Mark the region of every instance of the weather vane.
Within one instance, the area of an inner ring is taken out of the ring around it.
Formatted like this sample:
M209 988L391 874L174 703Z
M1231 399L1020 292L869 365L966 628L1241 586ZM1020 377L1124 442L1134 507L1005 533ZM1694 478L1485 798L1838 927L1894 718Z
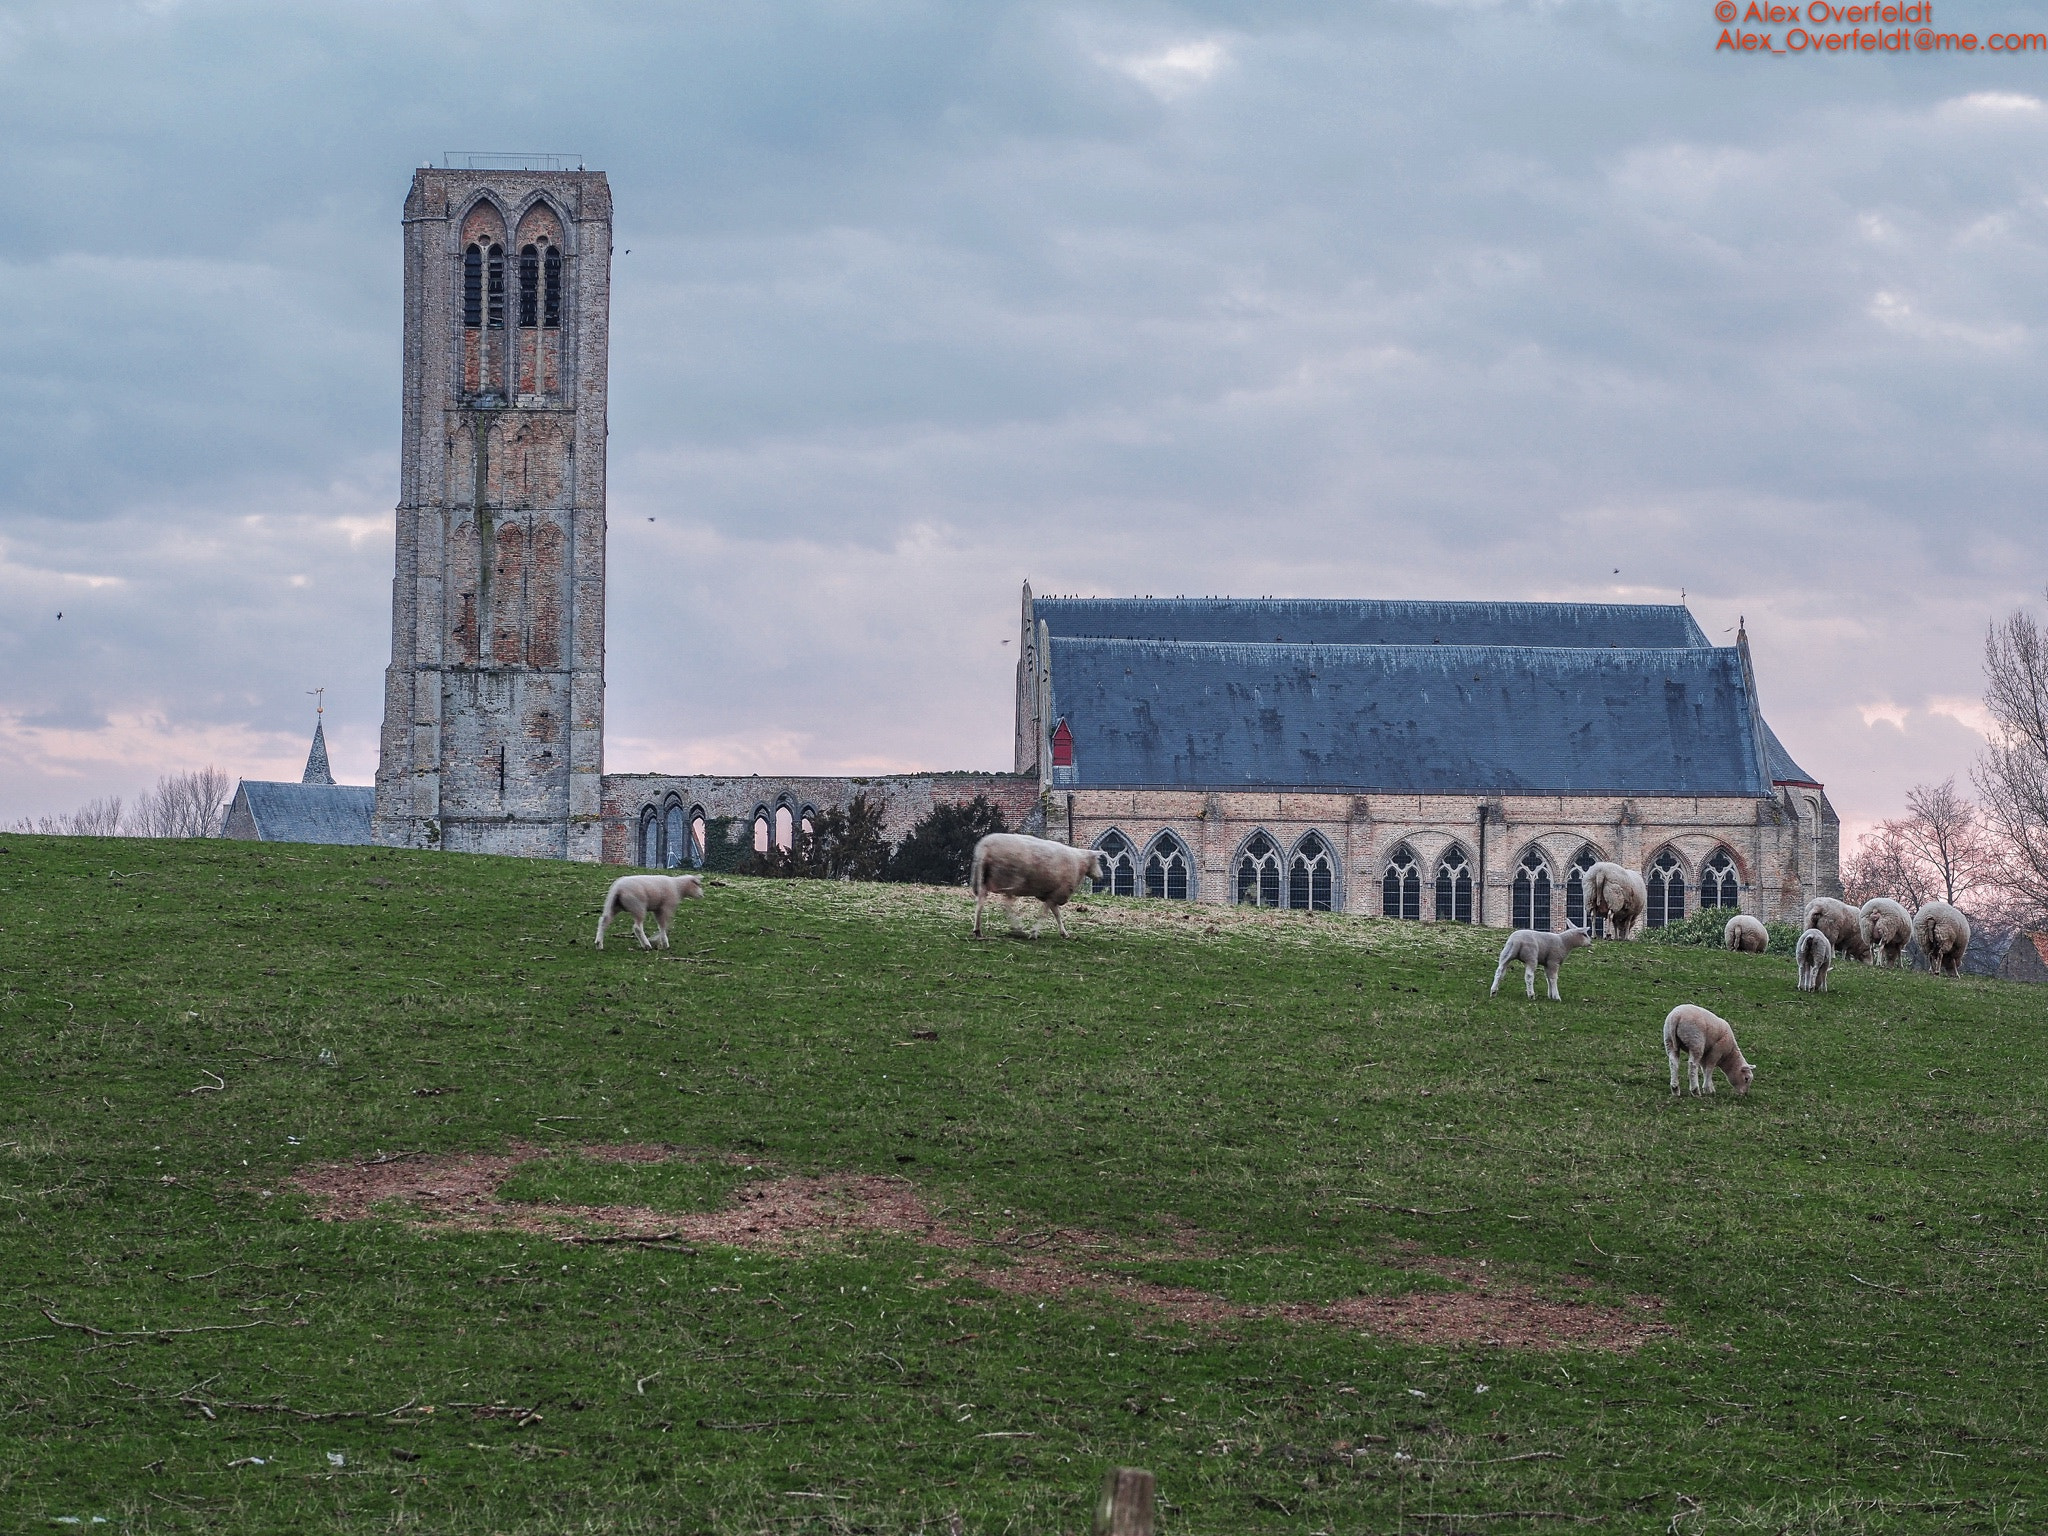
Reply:
M324 687L306 691L308 695L316 698L316 715L324 715Z

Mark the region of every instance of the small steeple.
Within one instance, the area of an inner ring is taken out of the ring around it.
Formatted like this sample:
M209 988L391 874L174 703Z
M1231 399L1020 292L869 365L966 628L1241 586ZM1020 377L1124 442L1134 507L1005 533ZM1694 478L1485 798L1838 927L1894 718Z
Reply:
M308 784L334 785L324 738L324 700L320 697L325 694L323 688L311 691L319 702L316 706L316 728L301 783Z

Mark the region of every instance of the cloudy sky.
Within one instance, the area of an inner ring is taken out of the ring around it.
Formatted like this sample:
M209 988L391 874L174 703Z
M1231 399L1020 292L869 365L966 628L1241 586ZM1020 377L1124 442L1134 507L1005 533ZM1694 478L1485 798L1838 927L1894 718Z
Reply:
M567 151L610 173L617 209L613 322L608 767L716 771L1007 767L1018 584L1045 592L1686 600L1717 640L1747 615L1767 715L1854 825L1893 811L1909 784L1965 771L1976 750L1982 628L2047 581L2048 54L1731 56L1706 0L1347 0L1333 4L530 4L415 0L0 0L0 168L7 210L0 375L0 822L145 788L162 771L214 763L241 777L296 777L321 685L338 776L372 778L388 624L399 418L400 207L413 168L458 150ZM2048 30L2048 6L2023 0L1939 0L1945 28Z

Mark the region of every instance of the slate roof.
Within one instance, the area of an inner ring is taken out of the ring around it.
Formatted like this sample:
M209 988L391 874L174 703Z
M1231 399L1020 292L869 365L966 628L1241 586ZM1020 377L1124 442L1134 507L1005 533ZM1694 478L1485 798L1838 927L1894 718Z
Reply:
M1770 774L1774 784L1798 784L1819 787L1821 783L1793 760L1769 724L1764 722L1765 743Z
M301 782L310 785L335 785L324 737L324 723L316 718L316 728Z
M369 845L375 794L374 787L242 780L229 816L246 804L258 838L265 841L326 844Z
M1074 736L1073 783L1080 787L1333 788L1362 791L1444 793L1609 793L1635 795L1766 795L1738 652L1704 645L1646 648L1192 642L1177 640L1051 638L1050 663L1054 718L1065 717ZM1566 605L1325 604L1330 610L1487 608L1554 610ZM1697 633L1684 609L1644 610L1680 616Z
M1684 605L1208 598L1032 598L1032 616L1046 624L1050 636L1221 642L1362 645L1446 645L1587 648L1709 648L1709 641Z

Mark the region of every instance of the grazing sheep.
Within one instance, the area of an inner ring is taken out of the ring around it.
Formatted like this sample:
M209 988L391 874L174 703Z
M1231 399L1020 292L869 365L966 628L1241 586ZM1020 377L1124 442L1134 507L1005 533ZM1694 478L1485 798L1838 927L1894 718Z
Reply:
M660 947L669 948L669 927L682 898L702 898L703 884L697 875L672 876L656 874L635 874L617 878L609 889L597 929L595 944L602 951L608 925L621 910L631 915L633 931L643 950L652 948L644 927L645 918L651 912L655 916Z
M1867 961L1871 958L1870 946L1863 930L1861 910L1833 898L1818 897L1808 903L1803 917L1806 929L1817 929L1826 935L1834 952L1859 961Z
M1901 904L1891 898L1875 897L1863 904L1861 911L1863 931L1872 951L1872 963L1895 967L1912 936L1914 919Z
M1769 942L1769 932L1762 920L1747 914L1741 914L1730 918L1724 927L1724 945L1727 949L1741 953L1760 954L1767 952Z
M1559 933L1524 929L1513 932L1502 949L1489 995L1495 995L1509 964L1519 960L1524 966L1526 996L1535 998L1535 975L1539 966L1546 974L1549 1000L1561 1000L1557 981L1559 969L1568 953L1593 942L1590 930L1583 927L1569 927Z
M1072 937L1065 930L1060 908L1092 880L1109 879L1108 859L1104 853L1020 834L998 833L984 836L974 849L969 884L977 899L973 934L980 938L984 905L992 895L1007 902L1016 897L1034 898L1053 915L1062 937ZM1014 908L1010 908L1011 925L1015 924Z
M1617 864L1603 861L1596 863L1586 870L1583 881L1587 911L1591 915L1607 919L1617 940L1626 940L1647 909L1647 888L1641 876Z
M1834 949L1826 933L1819 929L1810 927L1800 935L1794 950L1798 968L1798 990L1823 992L1827 990L1828 973L1834 956Z
M1670 1088L1674 1095L1680 1094L1679 1077L1681 1055L1686 1059L1688 1089L1695 1094L1715 1092L1713 1073L1719 1067L1738 1096L1747 1092L1754 1078L1754 1068L1741 1053L1730 1024L1703 1007L1683 1003L1672 1009L1663 1024L1663 1039L1670 1067Z
M1930 901L1920 907L1913 919L1913 932L1928 960L1930 968L1937 974L1958 975L1970 943L1971 929L1968 919L1952 905L1941 901Z

